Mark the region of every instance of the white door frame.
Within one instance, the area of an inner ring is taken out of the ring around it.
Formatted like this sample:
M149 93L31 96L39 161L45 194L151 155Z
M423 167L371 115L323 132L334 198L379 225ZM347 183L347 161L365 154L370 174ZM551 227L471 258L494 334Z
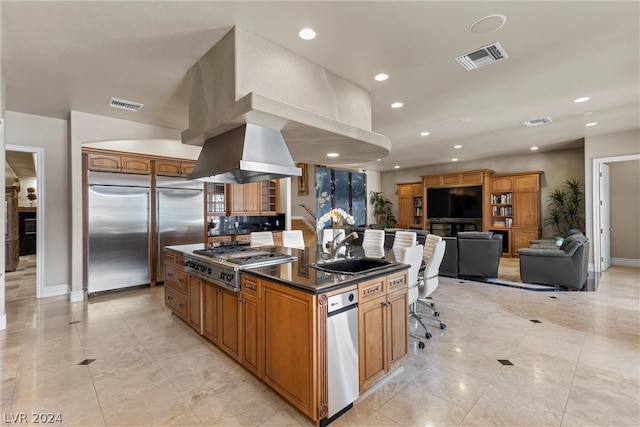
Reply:
M5 151L14 151L31 153L35 155L36 159L36 183L38 194L38 205L36 211L36 298L44 298L44 276L43 272L44 266L44 236L45 200L46 194L44 180L44 148L40 147L25 146L6 144Z
M601 261L600 263L601 253L600 224L601 221L599 203L600 197L599 178L600 164L636 160L640 160L640 154L634 154L632 155L625 155L612 157L596 158L593 159L592 172L592 188L593 193L592 201L593 223L592 222L593 250L593 259L594 271L598 273L601 272Z

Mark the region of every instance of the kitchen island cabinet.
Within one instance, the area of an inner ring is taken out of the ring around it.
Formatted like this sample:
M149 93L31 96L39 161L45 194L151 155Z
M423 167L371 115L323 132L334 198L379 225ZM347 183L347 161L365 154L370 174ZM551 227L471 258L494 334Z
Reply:
M240 292L235 292L204 280L200 280L200 295L196 284L185 293L188 320L198 308L197 298L201 298L202 322L201 334L278 393L309 418L318 423L326 419L328 412L328 370L327 329L328 298L336 294L358 289L359 301L359 382L358 386L361 393L396 369L408 354L408 335L407 264L394 264L382 272L351 276L321 272L308 267L308 263L316 257L315 249L302 250L273 247L264 250L279 252L285 251L297 257L295 261L240 270ZM170 304L166 306L187 322Z
M361 282L358 286L359 298L359 324L360 392L365 391L397 367L408 353L408 290L405 272Z
M208 339L235 360L240 362L240 340L239 336L240 326L240 316L239 297L238 293L225 289L207 281L203 281L203 324L204 322L203 335Z

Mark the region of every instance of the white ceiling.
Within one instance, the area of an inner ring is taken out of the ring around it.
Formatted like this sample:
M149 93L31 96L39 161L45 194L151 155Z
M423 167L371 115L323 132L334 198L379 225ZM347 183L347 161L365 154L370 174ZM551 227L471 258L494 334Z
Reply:
M245 2L183 1L30 2L1 1L2 70L6 83L6 110L68 119L70 109L186 130L188 124L186 73L234 24L281 45L366 88L372 94L372 130L391 138L391 154L381 161L353 166L379 171L449 162L455 157L462 161L512 153L532 155L529 148L536 144L543 151L579 145L584 137L637 129L640 121L640 63L639 2L595 1L496 1L441 1ZM468 72L453 58L498 41L507 53L508 59ZM506 24L496 32L477 36L468 30L474 22L493 13L507 16ZM130 113L105 107L111 96L146 104L139 113ZM298 29L309 25L319 32L316 40L305 42L297 37ZM554 121L549 125L526 128L520 122L548 116ZM381 71L391 75L387 82L375 82L373 76ZM590 95L590 101L576 105L574 98ZM394 101L404 102L403 109L389 108ZM331 164L328 158L319 157L316 163ZM597 122L597 126L585 127L587 122ZM419 135L423 131L431 132L426 138Z

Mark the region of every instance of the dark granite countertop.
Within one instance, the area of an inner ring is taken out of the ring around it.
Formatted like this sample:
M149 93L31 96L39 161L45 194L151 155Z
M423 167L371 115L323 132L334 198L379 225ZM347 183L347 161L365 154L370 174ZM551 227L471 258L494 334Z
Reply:
M269 280L311 293L319 294L338 289L367 280L404 270L409 268L408 264L395 263L392 250L388 249L384 258L393 262L389 267L366 274L349 275L332 273L317 270L309 266L310 264L331 261L323 259L319 250L315 248L297 249L279 248L260 248L266 250L282 252L296 256L297 260L282 264L278 264L261 267L242 267L242 273ZM363 257L364 254L361 247L354 247L354 257Z
M292 249L281 247L261 247L260 250L267 252L278 252L296 256L296 260L280 264L276 264L260 267L241 267L241 274L247 274L315 294L319 294L349 286L363 281L401 271L410 268L407 264L396 263L391 249L387 248L384 259L394 262L389 267L366 274L349 275L333 273L317 270L309 266L310 264L331 261L324 258L329 254L322 254L320 247L316 247L301 249ZM192 245L184 245L168 246L164 248L178 253L189 254L207 260L205 256L191 254L194 249L202 249L205 244L196 244ZM354 257L365 257L361 246L354 246Z

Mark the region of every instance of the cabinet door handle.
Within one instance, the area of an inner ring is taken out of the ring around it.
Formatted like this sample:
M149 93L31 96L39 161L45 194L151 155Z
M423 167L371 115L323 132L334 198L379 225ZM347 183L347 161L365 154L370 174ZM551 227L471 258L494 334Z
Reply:
M173 298L172 296L167 296L167 300L171 301Z
M252 283L246 282L245 283L245 287L251 290L256 290L256 285Z

